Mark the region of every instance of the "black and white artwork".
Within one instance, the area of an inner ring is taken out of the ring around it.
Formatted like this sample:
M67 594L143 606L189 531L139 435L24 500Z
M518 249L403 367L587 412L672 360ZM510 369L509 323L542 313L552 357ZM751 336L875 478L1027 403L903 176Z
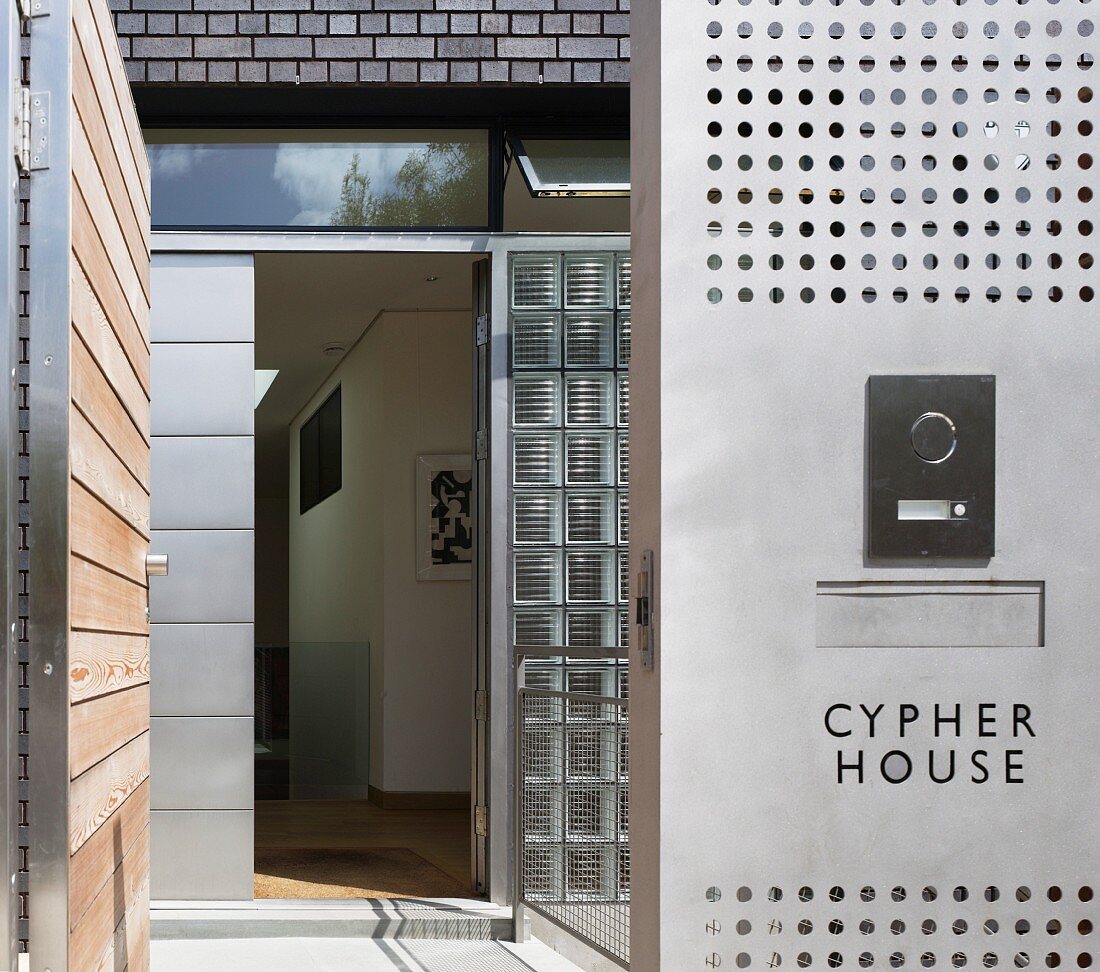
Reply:
M472 495L472 467L469 455L426 455L417 458L417 531L418 537L417 576L423 580L447 580L470 579L473 546Z

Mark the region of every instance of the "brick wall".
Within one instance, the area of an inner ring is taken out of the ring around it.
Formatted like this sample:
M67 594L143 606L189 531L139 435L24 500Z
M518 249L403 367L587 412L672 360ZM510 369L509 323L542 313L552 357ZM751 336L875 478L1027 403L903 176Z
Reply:
M629 79L629 0L112 0L116 25L132 82L204 83L209 82L391 83L422 82L539 84L626 83Z

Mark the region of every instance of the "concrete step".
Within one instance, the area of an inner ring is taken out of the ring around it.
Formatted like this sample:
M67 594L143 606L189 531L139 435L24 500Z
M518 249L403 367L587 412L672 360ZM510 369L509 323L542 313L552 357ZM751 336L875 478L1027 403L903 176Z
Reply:
M151 935L154 940L308 938L370 938L467 941L511 941L514 937L512 910L474 899L409 900L405 899L347 900L258 900L250 902L203 902L157 901L151 907Z

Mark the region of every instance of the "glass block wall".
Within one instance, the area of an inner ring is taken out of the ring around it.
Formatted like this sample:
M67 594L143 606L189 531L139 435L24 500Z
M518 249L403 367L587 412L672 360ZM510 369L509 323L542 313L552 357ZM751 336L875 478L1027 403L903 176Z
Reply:
M630 253L562 253L513 254L509 269L512 378L512 625L515 645L525 647L626 647L628 637L628 365L630 353ZM625 695L626 663L573 660L566 653L551 660L527 662L526 685L533 687L608 696Z

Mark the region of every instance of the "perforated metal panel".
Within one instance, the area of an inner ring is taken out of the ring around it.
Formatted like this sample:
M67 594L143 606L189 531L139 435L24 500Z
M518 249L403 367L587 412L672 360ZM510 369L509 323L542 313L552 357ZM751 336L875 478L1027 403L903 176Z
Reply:
M632 947L635 968L836 968L1089 967L1093 960L1100 776L1090 768L1100 747L1095 654L1100 504L1094 254L1096 122L1094 4L1067 0L645 0L635 5L634 298L632 543L658 555L656 672L632 671ZM876 565L866 557L866 393L870 374L996 375L996 553L985 563ZM992 633L1006 603L1021 608L1005 638ZM949 634L922 642L922 626L951 616Z

